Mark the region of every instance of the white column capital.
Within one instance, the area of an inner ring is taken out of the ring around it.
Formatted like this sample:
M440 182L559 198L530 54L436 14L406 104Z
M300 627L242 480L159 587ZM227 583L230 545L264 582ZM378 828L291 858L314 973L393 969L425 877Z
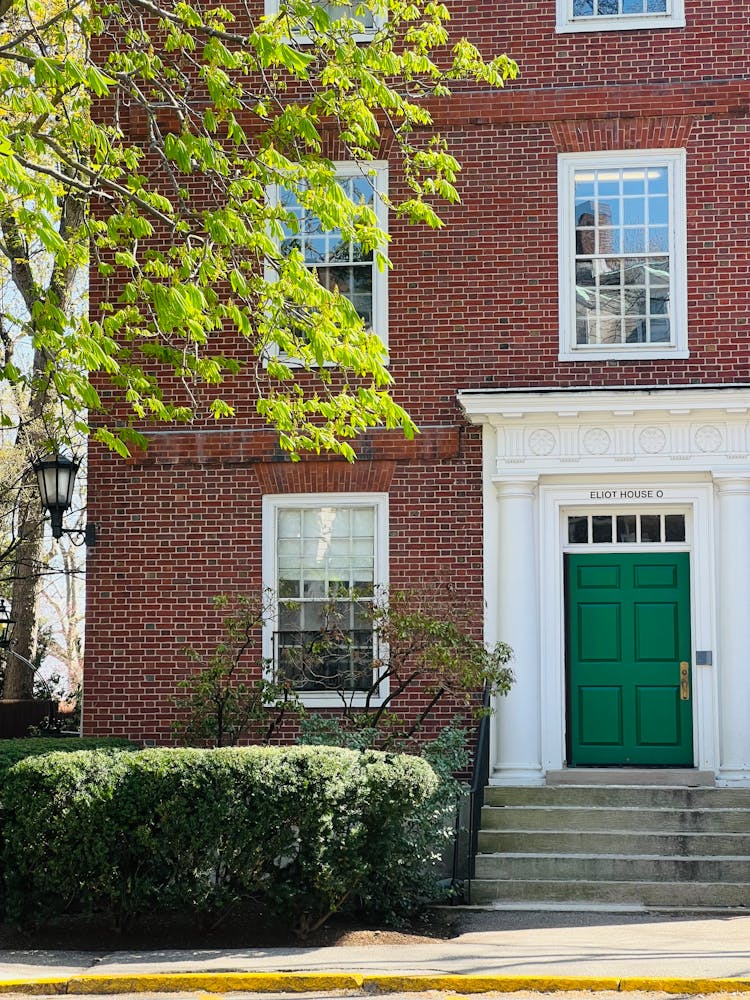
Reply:
M493 484L499 499L533 499L538 488L539 476L526 476L493 477Z
M713 481L720 495L743 495L750 494L750 471L744 475L740 475L736 473L713 473Z

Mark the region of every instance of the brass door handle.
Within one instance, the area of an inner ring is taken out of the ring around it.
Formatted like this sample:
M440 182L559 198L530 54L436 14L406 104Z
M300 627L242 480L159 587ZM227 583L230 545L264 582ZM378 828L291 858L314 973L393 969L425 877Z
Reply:
M684 701L690 699L689 663L685 660L680 663L680 698Z

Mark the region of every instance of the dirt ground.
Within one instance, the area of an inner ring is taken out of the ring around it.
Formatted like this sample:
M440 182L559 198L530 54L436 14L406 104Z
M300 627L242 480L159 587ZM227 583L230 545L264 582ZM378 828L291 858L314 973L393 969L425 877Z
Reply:
M148 917L121 932L96 920L64 917L44 926L22 929L0 924L0 950L27 949L100 950L104 951L154 949L305 947L379 945L410 945L454 936L458 911L438 909L407 927L392 928L334 916L317 930L303 938L293 928L277 922L272 923L255 912L236 912L228 915L216 927L204 926L200 922L178 917Z

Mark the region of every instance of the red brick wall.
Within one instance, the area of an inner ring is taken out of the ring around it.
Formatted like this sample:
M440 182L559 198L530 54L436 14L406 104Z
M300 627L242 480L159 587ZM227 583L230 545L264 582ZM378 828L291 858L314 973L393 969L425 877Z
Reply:
M395 585L446 580L460 587L482 614L481 446L478 429L464 427L456 401L457 389L482 388L730 383L747 381L750 326L750 155L749 82L744 78L750 26L747 4L686 2L687 28L554 35L554 2L454 3L453 28L479 42L485 55L504 49L520 61L522 76L499 94L460 87L451 105L435 109L436 119L463 163L460 205L444 209L445 230L429 233L393 221L389 296L391 365L398 401L405 404L425 433L413 445L376 432L363 443L358 466L328 460L288 464L254 416L244 382L237 381L230 394L242 403L238 420L215 430L159 432L147 456L127 464L92 445L89 476L89 517L99 525L99 540L89 559L85 729L91 733L112 733L150 740L168 740L175 680L190 667L180 649L187 643L209 649L220 634L210 599L220 592L257 592L260 584L262 493L389 489L391 530L390 573ZM688 311L690 359L558 363L557 214L557 156L559 152L663 147L687 150ZM92 308L104 291L93 278ZM392 190L398 192L398 168L392 166Z

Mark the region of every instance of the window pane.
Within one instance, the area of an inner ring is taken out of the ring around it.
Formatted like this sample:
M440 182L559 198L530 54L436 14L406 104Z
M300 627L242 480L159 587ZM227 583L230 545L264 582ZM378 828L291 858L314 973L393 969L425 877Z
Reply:
M301 532L301 519L299 510L285 510L283 509L279 511L278 520L278 530L279 538L295 538L300 536Z
M649 225L666 225L668 222L668 200L666 195L651 196L648 201Z
M292 631L301 629L301 606L297 603L280 603L279 608L278 621L279 629L283 631Z
M643 514L640 519L641 525L641 542L661 542L661 515L649 515Z
M592 518L592 539L594 543L612 543L612 517L609 515L594 515Z
M306 574L308 578L304 581L302 593L304 598L308 599L324 597L325 593L325 581L322 570L307 569ZM318 579L310 579L310 577L316 574L320 574Z
M351 302L366 326L372 327L373 309L374 254L370 251L364 252L361 246L344 240L338 230L324 231L319 219L300 205L295 194L283 189L280 193L280 202L298 221L297 231L288 223L284 223L285 237L279 245L283 254L288 255L295 249L300 250L308 267L315 268L319 282L329 290L336 290ZM339 179L339 184L347 195L357 204L373 205L375 196L372 182L367 176L358 175ZM350 267L343 266L339 269L336 265L350 265L356 262L363 273L355 290L353 272ZM369 287L364 276L364 271L369 276ZM352 16L352 8L347 8L348 16Z
M588 543L588 516L570 516L568 519L568 541L571 543Z
M301 690L324 690L369 688L372 681L373 651L371 616L374 591L375 508L345 505L282 509L277 519L278 601L275 652L277 668L282 676L293 678Z
M653 320L649 325L651 343L662 342L669 342L670 338L670 325L668 320Z
M292 579L285 573L279 575L278 586L278 593L280 598L295 598L299 597L300 587L300 582L298 578Z
M686 540L685 527L685 516L682 514L672 514L670 515L665 515L665 541L670 542L683 542Z
M636 528L636 515L618 515L616 520L617 528L617 542L630 543L637 541Z
M576 262L575 278L576 344L584 345L669 343L673 332L670 321L671 303L668 293L653 297L651 289L662 285L668 292L671 236L668 224L669 208L667 192L668 170L664 166L578 170L574 172ZM658 322L650 322L651 316L659 316Z
M646 221L646 212L645 201L642 197L634 198L630 197L623 200L623 223L630 226L637 225L643 225Z

